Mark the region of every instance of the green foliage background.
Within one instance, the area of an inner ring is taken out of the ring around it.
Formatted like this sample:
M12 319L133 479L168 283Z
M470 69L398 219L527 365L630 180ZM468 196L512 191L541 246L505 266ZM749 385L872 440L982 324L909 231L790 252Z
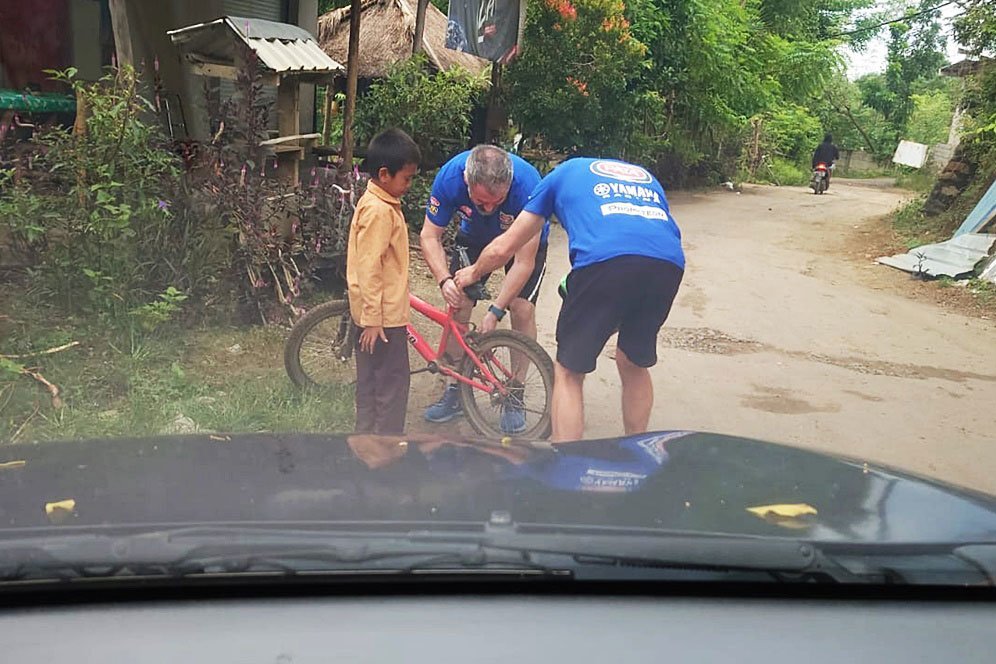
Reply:
M357 144L364 145L380 131L390 127L400 127L409 133L421 147L424 160L430 162L464 149L468 143L472 109L486 88L486 78L473 76L458 67L449 71L431 72L424 54L392 66L387 77L374 83L358 104L355 124Z

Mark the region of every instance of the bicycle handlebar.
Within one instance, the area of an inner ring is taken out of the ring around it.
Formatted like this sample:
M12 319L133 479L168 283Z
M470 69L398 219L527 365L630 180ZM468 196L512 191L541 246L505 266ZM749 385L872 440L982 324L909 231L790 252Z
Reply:
M482 282L479 281L463 289L465 294L472 300L476 302L490 299L491 296ZM457 245L456 249L458 253L460 263L462 268L468 267L472 265L465 247Z

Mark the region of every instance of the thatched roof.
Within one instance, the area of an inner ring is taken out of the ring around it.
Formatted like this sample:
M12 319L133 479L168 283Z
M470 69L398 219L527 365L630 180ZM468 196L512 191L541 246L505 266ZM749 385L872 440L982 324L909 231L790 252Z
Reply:
M391 64L410 58L416 17L416 6L414 0L363 0L362 5L359 51L359 78L377 78L385 76ZM423 41L425 52L433 66L440 70L447 70L459 66L476 75L487 69L489 62L469 54L445 48L447 17L430 2L427 9ZM332 59L345 64L347 60L350 8L346 7L320 15L318 25L318 40L321 47Z

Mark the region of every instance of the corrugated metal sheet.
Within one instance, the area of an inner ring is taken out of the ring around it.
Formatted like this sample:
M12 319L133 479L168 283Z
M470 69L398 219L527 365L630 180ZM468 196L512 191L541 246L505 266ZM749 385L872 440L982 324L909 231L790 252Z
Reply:
M987 281L991 283L996 283L996 257L991 257L988 261L987 265L983 268L979 275L980 279Z
M968 233L977 233L985 228L986 225L996 217L996 181L995 179L990 187L973 210L955 233L955 237Z
M265 39L248 37L249 45L267 67L277 73L298 72L330 73L342 70L342 66L337 63L321 50L316 41Z
M982 234L964 234L940 243L918 247L905 254L879 258L876 262L912 273L935 277L945 276L959 278L971 276L979 262L985 260L996 241L996 235Z
M332 59L321 49L313 36L305 30L299 27L265 20L232 16L227 16L221 19L168 32L172 41L181 48L191 61L233 65L235 57L235 44L241 41L251 48L259 57L266 69L278 73L317 74L331 74L344 71L344 67Z
M296 25L254 18L244 18L240 16L230 15L227 17L232 21L243 36L265 39L293 40L297 39L304 41L315 38L308 31Z

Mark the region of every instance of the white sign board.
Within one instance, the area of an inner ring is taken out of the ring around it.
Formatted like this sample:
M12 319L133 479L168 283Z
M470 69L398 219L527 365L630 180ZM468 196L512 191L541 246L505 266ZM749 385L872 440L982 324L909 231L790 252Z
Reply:
M925 164L927 157L928 145L902 140L897 148L892 161L897 164L903 165L919 169Z

